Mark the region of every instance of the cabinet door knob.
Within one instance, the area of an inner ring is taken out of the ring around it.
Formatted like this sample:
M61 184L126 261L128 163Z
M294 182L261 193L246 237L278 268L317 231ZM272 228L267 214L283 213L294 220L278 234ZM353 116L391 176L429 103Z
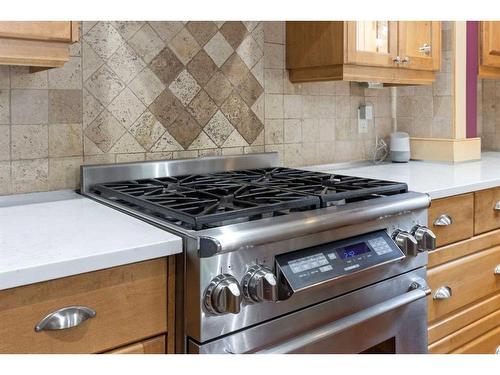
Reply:
M494 210L496 211L500 211L500 201L497 201L494 206Z
M431 51L431 45L425 43L420 47L419 48L419 52L424 54L429 55Z
M496 266L494 270L494 275L500 275L500 264L496 265Z
M400 56L397 56L393 58L392 61L397 64L400 64L401 62L401 60Z
M436 300L443 300L451 298L452 294L452 290L450 287L446 286L442 286L437 289L433 295L433 299Z
M500 347L499 345L496 349L495 354L500 354Z
M405 64L409 64L410 62L411 61L409 56L405 56L402 60L402 63Z
M95 310L84 306L68 306L52 312L38 322L35 327L35 331L38 332L46 330L63 330L78 326L87 320L96 316Z
M447 214L443 214L439 216L433 223L434 226L448 226L452 224L453 222L452 217Z

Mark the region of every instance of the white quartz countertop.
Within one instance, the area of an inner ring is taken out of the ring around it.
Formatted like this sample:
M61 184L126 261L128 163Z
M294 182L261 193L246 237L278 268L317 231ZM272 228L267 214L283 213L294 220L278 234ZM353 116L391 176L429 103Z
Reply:
M303 168L310 170L341 174L401 182L406 183L410 191L428 193L434 199L500 186L500 152L484 152L480 161L465 162L456 164L436 162L412 161L408 163L385 163L377 165L373 165L346 167L346 165L320 165Z
M175 254L182 251L182 242L181 238L140 220L70 191L30 194L22 196L0 197L0 290L33 283L146 260Z

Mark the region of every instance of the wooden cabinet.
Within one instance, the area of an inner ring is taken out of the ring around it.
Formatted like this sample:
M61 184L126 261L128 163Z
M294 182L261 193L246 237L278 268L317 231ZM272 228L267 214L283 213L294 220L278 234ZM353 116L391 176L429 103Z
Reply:
M69 45L79 40L78 22L68 21L0 21L0 64L5 65L23 65L41 68L62 67L65 62L69 60Z
M495 188L433 201L429 210L429 224L436 233L438 240L438 249L429 253L428 280L432 293L429 299L429 353L494 353L500 344L500 273L500 220L496 217L495 204L500 198L500 189ZM453 220L453 224L436 228L432 226L436 219L443 214L448 214ZM437 293L440 288L446 288L450 294L444 298L438 298Z
M167 289L171 277L167 275L170 259L162 258L24 286L0 291L0 353L99 353L152 337L165 335L171 324L169 313L173 308ZM35 327L42 319L63 308L72 306L81 306L95 310L95 316L82 321L72 328L36 331ZM157 351L161 345L157 342L144 341L141 345L143 351Z
M129 345L106 352L106 354L166 354L166 343L165 334L157 337Z
M500 78L500 21L483 21L480 23L479 40L479 74L480 78L489 78L496 79Z
M347 22L335 21L291 21L286 23L286 63L291 82L299 82L333 80L366 81L393 84L431 84L435 79L434 72L440 69L441 31L440 22L351 21Z

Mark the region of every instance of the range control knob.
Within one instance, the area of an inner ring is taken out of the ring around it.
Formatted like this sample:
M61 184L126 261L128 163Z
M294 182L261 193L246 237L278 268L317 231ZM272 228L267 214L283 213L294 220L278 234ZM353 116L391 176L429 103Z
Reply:
M413 235L406 231L400 229L396 229L392 234L392 237L398 246L406 255L410 255L415 256L418 254L418 245L417 241Z
M204 294L204 303L207 310L213 314L220 315L229 313L236 314L240 313L240 307L242 300L242 290L237 280L231 274L220 274L211 281Z
M251 266L242 280L242 285L244 296L248 299L254 302L264 302L262 301L275 302L278 298L278 290L276 277L270 269L266 267L258 265Z
M421 251L435 250L436 246L436 237L434 233L430 229L425 226L416 224L413 228L411 232L417 241L418 245L418 249Z

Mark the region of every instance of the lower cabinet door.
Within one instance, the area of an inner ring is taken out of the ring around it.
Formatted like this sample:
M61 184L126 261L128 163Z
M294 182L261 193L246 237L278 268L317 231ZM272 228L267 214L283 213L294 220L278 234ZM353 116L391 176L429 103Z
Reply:
M493 329L479 337L466 344L451 352L453 354L500 354L500 326Z
M116 349L105 353L107 354L166 354L166 336L162 335L157 337L146 340L136 343L122 347Z

